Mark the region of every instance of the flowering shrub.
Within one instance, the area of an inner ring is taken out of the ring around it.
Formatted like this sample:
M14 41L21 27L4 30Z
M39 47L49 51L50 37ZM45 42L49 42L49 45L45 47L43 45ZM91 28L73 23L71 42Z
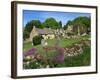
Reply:
M24 52L24 57L23 61L24 59L23 67L26 69L31 69L38 68L42 67L43 63L43 60L42 62L43 57L39 54L38 53L37 49L36 48L33 48L29 49L25 54Z
M37 53L37 49L36 48L32 48L30 49L25 53L24 54L24 60L23 58L24 62L24 63L28 63L28 61L30 61L35 58L35 56Z
M58 54L54 57L53 57L52 61L54 64L63 63L64 61L64 49L59 47L57 47L56 50Z
M24 68L27 69L42 68L52 68L57 67L72 66L83 65L91 63L89 62L90 60L90 58L87 53L91 53L89 51L91 50L87 48L90 46L87 45L87 41L83 41L85 42L82 41L82 42L74 44L70 46L67 46L63 48L58 46L52 46L54 47L49 46L43 47L43 49L42 53L39 53L38 49L34 48L29 49L26 53L23 54L25 54L24 63L23 62L24 66L23 64ZM82 58L86 58L85 57L87 54L87 58L89 61L81 63L81 61L82 61L86 60Z
M25 54L25 56L30 56L38 54L37 53L37 49L36 48L32 48L28 50Z

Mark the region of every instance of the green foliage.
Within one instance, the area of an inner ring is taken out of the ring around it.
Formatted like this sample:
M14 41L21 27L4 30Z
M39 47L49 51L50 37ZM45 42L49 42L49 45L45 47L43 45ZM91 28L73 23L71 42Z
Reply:
M91 29L90 30L91 24L90 16L88 19L88 17L84 17L80 16L71 21L69 20L66 24L65 26L64 24L64 29L67 29L69 24L70 28L71 26L70 25L74 26L73 27L73 32L76 34L81 33L79 34L88 33Z
M74 67L78 66L76 67L81 66L89 66L91 62L91 57L90 50L91 52L90 47L86 46L84 46L83 49L83 53L76 56L68 57L65 56L64 62L63 63L59 63L55 64L50 61L50 59L53 59L51 58L57 55L53 50L53 54L52 52L45 57L45 59L46 61L46 59L50 62L46 63L47 62L43 60L30 60L28 64L24 64L23 67L26 69L30 69L43 68L47 66L45 65L49 65L51 68L58 67ZM43 52L44 55L43 56L46 54L44 53Z
M91 51L90 53L91 49L90 51L91 47L86 45L85 45L81 48L83 48L83 53L76 56L71 57L65 56L64 62L59 64L55 64L51 62L47 63L45 61L46 59L50 61L50 59L57 55L56 51L52 49L53 50L48 50L46 53L45 51L41 45L38 45L33 47L35 48L39 51L37 52L44 57L43 60L39 61L35 60L37 61L30 62L32 61L30 59L29 61L30 63L29 64L25 64L24 67L26 69L32 69L41 68L45 68L49 63L49 67L54 67L52 68L57 67L68 67L83 66L89 66L91 62ZM74 44L82 43L80 42L84 40L89 40L87 39L91 37L88 35L89 36L85 36L78 38L74 39L76 38L65 39L61 39L60 42L60 47L65 47L72 46ZM25 52L34 46L31 45L31 42L28 43L24 43L24 47L23 45L25 51L23 52ZM54 39L46 41L48 42L48 46L54 46L54 44L56 40L57 39ZM28 60L27 60L27 59L23 61L27 62Z
M23 34L23 38L24 40L28 38L29 38L29 32L28 32L24 30Z
M84 33L88 33L88 29L89 31L91 26L90 25L91 20L90 22L90 18L86 17L79 17L73 20L73 27L75 32L79 32L78 31L78 27L80 31L80 34L86 32ZM77 30L75 30L76 28Z
M33 26L36 26L36 28L48 28L57 29L62 28L62 22L61 21L57 22L54 18L50 17L52 18L47 18L44 23L42 23L38 20L32 20L27 23L24 29L23 36L24 40L27 38L29 38L29 35L31 31L33 28ZM71 21L70 20L65 24L63 28L66 29L67 29L69 24L69 26L72 25L73 27L73 33L76 34L81 33L79 34L87 33L88 34L90 32L91 28L91 21L90 17L88 18L89 17L85 17L79 16L81 17L78 17Z
M24 64L23 67L26 69L35 69L43 66L40 66L45 64L41 61L35 60L31 60L31 62L30 60L28 64Z
M29 22L28 22L25 27L25 31L29 32L30 33L33 28L33 26L36 26L38 28L42 28L41 22L38 20L33 20Z
M70 46L81 41L82 40L89 40L87 39L91 37L89 36L83 36L85 37L75 38L77 39L73 38L67 39L61 38L59 42L59 46L63 47ZM24 43L23 47L25 51L26 51L34 46L31 45L33 44L30 42L26 43ZM47 40L48 44L48 46L54 46L55 43L57 39L49 39L51 40ZM35 46L33 47L39 49L40 51L41 52L42 52L42 48L41 50L42 46L40 45Z
M75 19L74 19L73 23L74 21L74 25L75 23L85 26L83 27L87 26L85 27L90 27L90 18L86 17L80 17L82 16L79 17Z
M64 24L64 29L67 29L68 27L68 25L73 25L73 21L71 21L69 20L66 24L65 26Z
M36 26L38 28L52 28L53 29L62 28L62 22L61 21L57 22L54 18L50 17L51 18L47 18L42 24L39 20L32 20L26 24L25 28L25 32L26 31L30 33L33 28L33 26ZM69 28L68 27L68 25L78 26L77 25L84 27L82 28L86 28L86 32L88 30L90 30L91 22L90 17L88 18L89 17L84 17L80 16L71 21L70 19L63 27L65 29Z
M59 23L58 23L60 28L62 28L62 22L60 20Z
M56 67L60 67L64 66L69 67L81 66L85 66L90 65L91 61L90 63L91 59L90 52L90 47L84 47L84 52L81 54L77 56L70 57L66 57L64 61L65 62L61 64L57 64Z
M43 37L40 35L33 37L33 43L34 45L38 45L41 44L41 41Z
M55 29L60 28L58 22L53 18L47 18L43 24L44 27L49 28Z

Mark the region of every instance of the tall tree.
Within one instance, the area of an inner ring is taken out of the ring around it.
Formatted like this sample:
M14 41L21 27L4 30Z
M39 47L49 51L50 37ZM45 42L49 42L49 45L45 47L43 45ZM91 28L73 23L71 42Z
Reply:
M36 26L38 28L42 28L44 26L41 26L41 22L38 20L33 20L29 21L26 25L24 30L30 33L33 28L33 26Z
M43 24L44 27L49 28L55 29L60 28L58 23L55 19L51 17L52 18L47 18Z
M59 23L58 23L60 28L62 28L62 22L60 20Z
M73 24L74 28L76 25L80 27L79 30L80 28L80 33L88 33L88 29L89 31L91 26L91 22L90 18L86 17L83 17L81 16L76 18L73 20Z
M33 28L33 26L36 26L38 28L42 28L44 26L41 26L41 22L38 20L32 20L30 21L26 24L23 32L23 36L24 40L27 38L29 38L29 35Z
M73 21L71 21L69 20L64 26L63 28L66 29L69 27L67 26L73 25Z
M24 30L23 33L23 38L25 41L28 37L29 39L29 32L28 32Z

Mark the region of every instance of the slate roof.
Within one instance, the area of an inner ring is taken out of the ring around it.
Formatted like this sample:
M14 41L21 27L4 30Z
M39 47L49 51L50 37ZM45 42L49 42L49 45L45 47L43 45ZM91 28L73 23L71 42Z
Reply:
M36 27L36 31L40 34L53 34L54 32L54 30L46 28L43 29L37 28Z

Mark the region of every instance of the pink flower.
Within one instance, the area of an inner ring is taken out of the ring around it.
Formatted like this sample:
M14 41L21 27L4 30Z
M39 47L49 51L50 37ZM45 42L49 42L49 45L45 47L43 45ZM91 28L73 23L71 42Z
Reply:
M37 49L36 48L32 48L28 50L25 55L26 56L36 55L37 51Z
M53 62L56 63L62 63L64 60L64 49L59 47L56 48L58 55L53 58Z

